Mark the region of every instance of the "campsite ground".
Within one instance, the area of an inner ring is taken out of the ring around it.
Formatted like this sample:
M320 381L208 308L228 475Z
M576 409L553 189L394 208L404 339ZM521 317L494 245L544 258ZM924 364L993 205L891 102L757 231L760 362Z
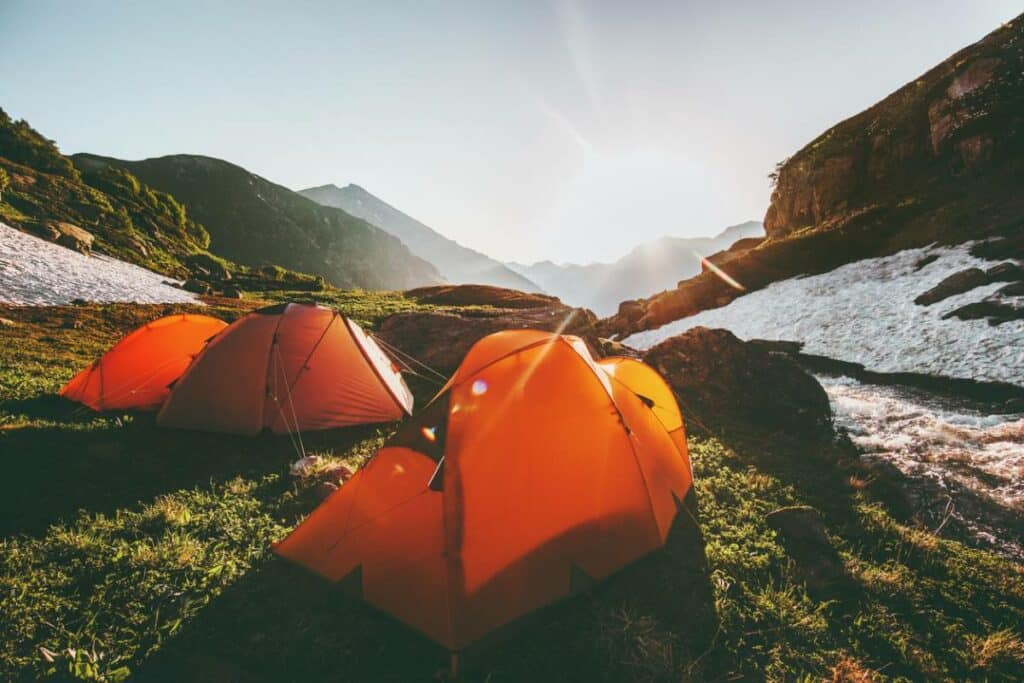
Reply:
M421 638L275 558L267 549L316 505L316 480L293 481L287 471L295 455L287 439L245 439L157 430L148 417L95 416L54 398L55 390L124 332L166 311L191 307L121 305L0 309L0 365L0 609L0 679L35 680L45 675L98 680L420 680L433 678L447 664L447 655ZM837 680L1019 680L1024 669L1024 566L944 538L901 517L900 495L861 479L844 445L798 441L724 420L701 430L693 419L690 442L697 483L697 525L687 516L665 549L630 567L587 594L546 610L504 640L465 657L463 674L466 680ZM822 579L804 559L793 557L764 518L771 511L801 503L820 509L829 541L838 553L840 575ZM306 446L355 466L367 458L392 428L373 427L321 435ZM397 294L338 294L332 304L371 327L385 314L421 305ZM219 299L202 311L232 319L257 304Z

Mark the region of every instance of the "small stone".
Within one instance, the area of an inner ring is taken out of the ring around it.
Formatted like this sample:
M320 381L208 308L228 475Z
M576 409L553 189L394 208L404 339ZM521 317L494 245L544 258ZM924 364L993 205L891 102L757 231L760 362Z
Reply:
M328 482L343 483L349 479L350 479L353 473L349 468L344 465L339 465L324 472L324 479Z
M210 292L210 287L209 283L193 278L185 281L182 286L183 289L190 292L200 294L206 294Z
M329 497L331 494L338 490L339 486L337 484L330 482L322 482L316 486L314 490L317 499L322 501Z

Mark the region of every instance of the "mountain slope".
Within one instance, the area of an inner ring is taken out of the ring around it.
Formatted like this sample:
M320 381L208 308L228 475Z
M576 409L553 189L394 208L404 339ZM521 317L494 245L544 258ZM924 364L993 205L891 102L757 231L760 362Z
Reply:
M774 175L776 186L764 221L768 239L757 247L729 254L725 270L746 289L739 290L709 272L680 283L676 289L656 295L601 323L605 334L627 334L652 328L728 303L737 297L777 281L800 275L822 273L852 262L936 243L948 245L1001 236L1007 239L1004 257L1024 258L1021 236L1024 202L1020 179L1024 176L1024 14L951 57L865 111L834 126L778 166Z
M585 265L568 264L562 265L544 261L529 265L510 263L509 267L521 273L568 304L589 308L599 315L610 315L615 312L620 302L646 296L675 286L680 279L690 277L700 272L700 258L728 247L739 239L764 235L761 224L754 220L727 228L719 235L709 238L682 238L666 237L637 247L625 256L612 263L597 263Z
M189 272L181 259L206 249L210 238L205 228L194 220L180 203L168 194L151 189L125 170L108 167L78 170L69 158L60 153L55 143L38 133L26 121L14 121L0 108L0 168L7 176L10 185L2 189L0 220L14 227L86 251L90 249L166 274L185 278Z
M337 209L321 206L292 191L225 161L196 155L176 155L138 161L128 161L78 153L72 157L77 167L89 171L110 167L124 169L151 185L175 196L209 230L211 251L245 265L277 264L289 268L322 276L330 283L343 288L401 289L442 282L442 277L432 265L414 255L398 240L366 222Z
M494 259L445 237L426 225L388 204L357 185L351 184L343 188L329 184L298 191L304 196L322 205L341 209L354 216L361 218L398 238L415 254L435 265L446 279L455 284L483 284L515 289L527 292L541 292L537 285Z

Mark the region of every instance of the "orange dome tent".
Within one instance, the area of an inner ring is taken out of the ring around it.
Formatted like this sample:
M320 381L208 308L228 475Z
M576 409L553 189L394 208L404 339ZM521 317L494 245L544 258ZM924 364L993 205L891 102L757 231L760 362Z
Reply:
M329 309L314 305L289 303L259 309L238 320L206 346L176 384L156 419L160 426L253 436L265 430L277 433L325 429L400 419L411 412L413 397L398 371L379 347L357 324Z
M91 365L77 374L60 392L61 396L83 404L97 411L121 410L156 411L171 392L168 385L178 379L207 341L228 326L222 320L203 315L181 314L161 318L141 326L124 337Z
M432 403L274 549L276 553L343 586L454 652L530 611L579 591L662 545L692 482L688 462L647 402L596 365L580 338L530 330L497 332L479 341Z

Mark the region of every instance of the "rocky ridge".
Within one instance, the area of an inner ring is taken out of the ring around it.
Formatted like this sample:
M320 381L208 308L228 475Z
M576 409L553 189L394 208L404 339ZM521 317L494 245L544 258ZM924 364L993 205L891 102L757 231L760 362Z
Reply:
M712 307L724 306L738 296L784 278L824 272L853 261L935 243L953 244L996 237L1011 240L1024 228L1024 194L1018 190L1024 169L1024 16L1019 16L953 56L865 111L834 126L778 166L773 176L776 184L764 222L768 240L722 259L729 275L743 287L738 289L709 271L680 283L677 288L639 301L625 303L618 313L600 324L603 333L620 335L652 328Z

